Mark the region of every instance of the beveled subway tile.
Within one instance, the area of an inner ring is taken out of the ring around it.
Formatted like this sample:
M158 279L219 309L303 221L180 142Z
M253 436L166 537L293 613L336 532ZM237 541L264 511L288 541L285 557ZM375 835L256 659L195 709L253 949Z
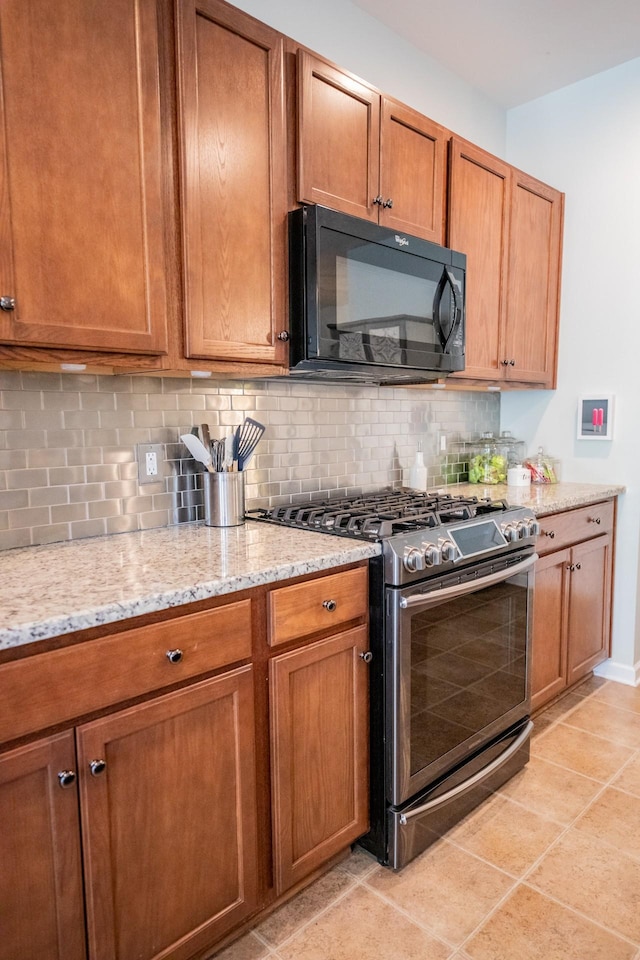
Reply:
M603 782L609 780L633 755L633 749L619 744L615 744L598 736L560 722L532 741L531 752L533 756L552 761L572 770Z
M613 788L607 788L590 806L574 824L574 828L608 843L622 852L640 859L640 831L633 829L634 825L640 825L640 798Z
M548 819L501 796L493 796L473 812L460 824L447 834L448 840L515 876L522 876L545 851L564 829L561 825Z
M460 945L486 915L502 898L514 884L513 879L489 864L445 841L440 841L410 863L398 875L382 867L366 879L366 885L379 892L399 907L409 916L452 944Z
M357 960L449 960L452 950L370 891L361 887L357 887L277 950L278 956L286 960Z
M465 946L465 953L473 960L633 960L637 948L526 885L519 885Z
M611 930L632 940L637 948L640 943L640 912L638 908L638 892L640 888L640 862L614 849L609 845L572 827L557 842L527 879L528 883Z
M628 710L619 709L611 704L596 701L595 696L589 698L567 717L565 722L572 726L588 731L620 744L635 748L640 747L640 716Z
M564 824L569 824L583 811L602 787L600 782L532 756L527 765L511 779L500 788L500 792L543 816Z

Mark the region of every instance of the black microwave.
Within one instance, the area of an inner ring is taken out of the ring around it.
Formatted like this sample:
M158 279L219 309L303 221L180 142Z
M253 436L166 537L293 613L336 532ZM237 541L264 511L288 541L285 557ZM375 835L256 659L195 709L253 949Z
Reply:
M290 375L297 378L382 384L429 382L465 368L465 255L409 235L317 205L307 205L289 213L290 301Z

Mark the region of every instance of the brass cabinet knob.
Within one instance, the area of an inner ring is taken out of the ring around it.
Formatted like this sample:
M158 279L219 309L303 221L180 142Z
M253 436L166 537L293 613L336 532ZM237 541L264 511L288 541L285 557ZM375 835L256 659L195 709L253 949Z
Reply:
M173 649L166 651L166 656L169 662L173 664L179 663L183 658L183 651L178 648Z
M337 601L332 599L323 601L322 605L327 611L332 612L336 610L337 606Z
M69 770L64 770L59 772L57 776L59 785L62 789L67 789L74 785L76 781L76 775L75 771Z

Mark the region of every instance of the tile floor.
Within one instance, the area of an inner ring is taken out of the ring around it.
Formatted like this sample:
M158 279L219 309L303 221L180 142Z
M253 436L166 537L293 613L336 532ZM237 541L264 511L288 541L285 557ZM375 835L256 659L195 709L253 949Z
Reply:
M347 859L217 956L216 960L550 960L640 960L640 690L593 677L538 717L529 765L445 837L396 875L358 848Z

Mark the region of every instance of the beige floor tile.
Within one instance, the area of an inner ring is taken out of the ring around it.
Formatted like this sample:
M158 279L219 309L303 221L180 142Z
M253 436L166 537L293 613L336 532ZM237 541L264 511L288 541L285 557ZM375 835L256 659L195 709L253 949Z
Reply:
M602 787L601 783L533 756L526 767L500 788L500 792L541 815L567 825L579 815Z
M637 828L640 824L640 798L608 787L574 824L575 828L598 838L612 845L622 852L640 859L640 833Z
M285 960L383 960L449 960L451 950L372 892L358 887L278 950L278 956Z
M382 868L367 880L367 884L391 900L412 917L449 942L459 944L464 940L486 914L504 895L513 884L513 880L490 865L446 842L436 844L397 874Z
M461 824L447 834L447 839L504 870L520 877L559 835L563 827L501 796L496 796L475 811Z
M611 683L611 682L602 677L593 674L576 687L571 692L577 696L584 697L589 696L596 691Z
M581 705L585 702L585 698L571 693L565 696L561 699L533 717L534 728L533 733L534 738L547 729L556 722L563 719L576 707Z
M291 936L300 928L332 903L351 886L357 881L350 875L340 865L305 889L257 926L256 930L269 944L276 946Z
M598 700L595 695L588 699L580 706L564 719L567 724L587 731L618 743L634 748L640 747L640 716L628 710L624 710ZM616 683L617 687L623 686Z
M474 960L633 960L636 948L528 887L521 885L509 897L481 929L465 946L466 953Z
M347 859L340 864L340 868L350 875L359 879L371 873L378 865L376 858L361 847L356 846Z
M211 956L210 960L243 960L261 960L270 956L270 949L260 942L251 932L233 943L221 952L216 953Z
M547 731L532 743L531 752L533 756L549 760L599 781L606 782L634 755L632 748L616 744L587 732L560 722Z
M596 692L593 697L594 701L611 704L616 707L630 710L640 714L640 687L635 687L620 683L610 683Z
M613 785L618 788L632 793L637 796L640 796L640 757L636 757L631 761L613 782Z
M612 930L629 938L638 946L640 942L640 862L613 849L608 845L572 827L556 844L527 878L529 883Z

